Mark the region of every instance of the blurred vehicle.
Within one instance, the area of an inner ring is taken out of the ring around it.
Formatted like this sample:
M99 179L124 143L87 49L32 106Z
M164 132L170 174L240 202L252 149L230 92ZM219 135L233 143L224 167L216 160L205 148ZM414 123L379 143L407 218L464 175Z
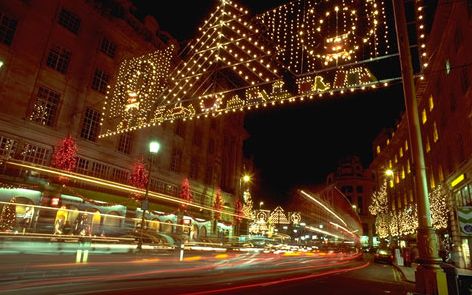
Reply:
M163 249L174 249L174 245L167 240L163 237L147 233L143 232L145 233L142 233L142 241L143 245L148 245L154 248ZM139 232L136 232L136 233L120 236L120 238L127 239L133 239L136 244L138 243L141 236Z
M393 256L391 250L388 248L378 248L375 253L374 256L374 262L377 262L391 264L393 263Z
M255 246L251 243L247 242L235 242L225 245L227 251L243 251L248 250L254 247Z

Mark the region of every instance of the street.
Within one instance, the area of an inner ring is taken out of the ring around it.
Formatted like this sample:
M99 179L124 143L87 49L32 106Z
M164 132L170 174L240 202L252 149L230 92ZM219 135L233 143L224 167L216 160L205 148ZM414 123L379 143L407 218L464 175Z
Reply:
M153 292L161 294L288 294L294 291L316 290L316 294L405 294L413 289L413 285L402 281L400 275L392 265L376 264L351 254L337 253L288 253L284 255L256 253L219 253L203 251L187 251L181 262L177 252L112 254L93 254L88 257L88 262L76 263L74 255L67 254L59 255L2 255L0 293L5 294L138 294Z

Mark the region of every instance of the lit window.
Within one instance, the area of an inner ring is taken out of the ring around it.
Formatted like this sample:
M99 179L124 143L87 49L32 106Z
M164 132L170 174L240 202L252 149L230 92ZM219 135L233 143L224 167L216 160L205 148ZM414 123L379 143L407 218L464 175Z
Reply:
M446 60L445 64L446 74L449 74L451 69L450 63L449 60Z
M56 118L59 112L60 94L52 90L45 87L39 87L38 91L34 100L31 113L29 117L30 120L42 125L51 126L55 126Z
M388 145L389 145L390 141L388 138L386 142L387 144Z
M393 161L389 160L389 167L390 169L394 166L392 166L392 162Z
M435 188L436 185L435 184L434 173L431 173L430 178L430 187L431 189Z
M441 183L442 182L444 181L444 177L442 165L439 165L438 172L438 179Z
M422 122L424 125L427 121L427 116L426 111L427 110L423 109L422 114Z
M403 157L403 149L401 146L399 150L400 157Z
M412 172L411 171L410 161L408 158L407 163L407 172L408 174Z
M430 143L429 136L427 136L426 141L426 147L425 145L426 152L430 152L431 148Z
M433 138L434 142L437 142L439 138L439 136L436 123L435 121L433 124Z
M381 151L381 149L379 145L376 147L376 151L378 155Z
M402 167L401 174L401 178L404 179L405 179L405 171L404 167Z
M430 95L429 100L429 109L431 112L434 108L434 100L432 95Z
M409 141L405 140L405 151L408 151L409 145L408 147L408 142Z

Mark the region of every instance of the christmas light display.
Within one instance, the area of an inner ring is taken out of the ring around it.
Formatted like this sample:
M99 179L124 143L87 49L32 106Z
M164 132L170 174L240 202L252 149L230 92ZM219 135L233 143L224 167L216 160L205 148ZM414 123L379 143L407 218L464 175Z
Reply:
M13 231L16 224L16 199L14 196L9 202L8 204L4 204L0 215L0 231Z
M275 208L270 215L268 220L270 224L289 224L290 222L285 214L284 210L279 206Z
M338 65L362 59L367 57L371 58L378 57L382 53L387 54L389 50L388 37L388 27L385 16L384 2L376 0L363 1L351 0L336 1L296 0L264 13L257 17L265 28L269 37L282 49L277 52L277 58L293 72L299 74L317 71L327 66Z
M135 187L137 188L144 189L148 183L148 179L149 173L145 166L145 165L141 159L133 164L132 171L130 177L130 184ZM142 194L136 193L132 193L132 197L136 200L141 200L142 196Z
M373 193L372 197L371 204L368 209L371 214L375 216L375 215L379 215L387 212L388 208L387 186L387 182L385 181L378 190Z
M375 226L377 234L380 238L385 238L389 236L390 231L389 227L390 219L388 214L384 213L377 215L375 221Z
M181 186L180 194L180 198L185 201L185 203L181 203L180 206L181 210L186 210L187 206L187 202L188 203L192 202L193 198L190 188L190 184L188 178L184 178L184 179Z
M70 135L57 144L54 150L52 157L52 161L51 163L52 167L60 169L67 171L72 171L75 169L77 160L77 151L78 149L75 141Z
M416 23L418 51L420 57L421 71L428 67L428 60L429 58L426 49L426 31L425 24L424 5L423 0L415 0L415 11ZM423 79L423 76L420 77Z
M221 189L219 188L217 188L215 195L215 199L213 207L214 211L214 220L219 220L221 217L221 213L220 213L223 207L223 201L221 195Z
M447 228L448 215L447 200L447 190L441 185L436 186L430 193L430 202L431 210L432 224L435 229Z
M109 87L106 95L106 99L101 118L102 127L106 117L110 121L99 137L113 135L155 125L156 121L148 121L150 114L156 110L152 109L158 96L167 84L167 78L170 67L170 61L174 49L172 45L164 50L160 50L135 58L123 61L120 66L114 87Z
M243 201L244 199L243 210L244 216L249 219L254 219L254 211L252 198L250 193L249 190L245 190L243 194Z
M380 0L346 0L330 2L311 0L296 0L253 18L248 15L248 11L229 0L220 0L218 6L199 29L199 34L182 52L177 65L170 70L170 63L173 47L124 62L115 83L108 94L102 117L102 137L157 125L165 121L186 120L217 116L231 112L250 110L313 98L324 94L335 95L387 85L398 78L379 79L372 74L366 65L359 66L358 62L374 61L389 52L388 37L388 26L385 19L384 3ZM289 92L280 73L282 68L287 69L298 86L298 93Z

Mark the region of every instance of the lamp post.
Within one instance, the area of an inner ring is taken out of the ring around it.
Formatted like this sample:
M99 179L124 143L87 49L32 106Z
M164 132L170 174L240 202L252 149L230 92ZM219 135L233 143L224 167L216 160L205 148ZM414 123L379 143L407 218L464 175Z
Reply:
M415 273L416 282L415 291L421 294L447 294L447 283L445 273L439 266L440 259L438 256L438 242L437 237L432 227L431 215L427 184L426 171L420 126L411 59L409 48L408 34L405 14L404 1L400 0L392 0L393 4L395 23L402 75L406 114L409 137L411 145L411 155L414 163L415 189L417 201L418 213L418 226L417 239L419 255L419 264Z
M248 190L247 184L251 182L251 177L250 175L245 173L239 180L239 200L242 207L243 205L241 204L246 204L246 201L244 197L244 193ZM240 233L241 225L241 221L238 222L237 221L235 231L236 235L239 235ZM247 227L245 231L246 233L247 231ZM244 188L243 186L244 183Z
M140 250L142 249L143 235L145 220L145 213L148 208L148 198L149 188L151 180L151 175L152 157L158 153L160 147L160 143L157 141L151 141L149 144L149 158L148 160L149 162L148 166L149 170L145 193L143 200L141 204L142 214L140 230L140 236L138 242L137 249Z

